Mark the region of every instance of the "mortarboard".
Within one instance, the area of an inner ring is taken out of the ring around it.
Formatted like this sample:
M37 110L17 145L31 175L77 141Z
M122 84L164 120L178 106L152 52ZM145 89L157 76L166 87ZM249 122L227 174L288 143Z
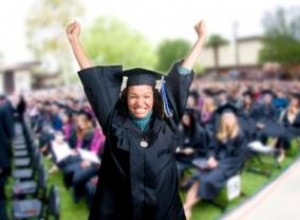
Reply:
M232 104L228 103L218 108L216 111L217 114L221 115L228 112L232 113L236 115L238 115L238 108Z
M158 80L160 80L163 75L159 73L149 70L140 68L136 68L134 69L130 69L122 72L123 76L124 76L128 77L127 84L127 86L142 85L150 85L154 87L155 87L157 79Z

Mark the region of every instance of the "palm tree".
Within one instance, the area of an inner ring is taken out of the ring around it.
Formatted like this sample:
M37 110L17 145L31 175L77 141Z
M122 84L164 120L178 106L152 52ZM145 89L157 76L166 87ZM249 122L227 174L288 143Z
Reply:
M219 69L219 47L227 43L228 43L228 41L219 35L215 34L209 37L207 42L206 45L208 47L212 47L213 50L214 60L215 71L218 73Z

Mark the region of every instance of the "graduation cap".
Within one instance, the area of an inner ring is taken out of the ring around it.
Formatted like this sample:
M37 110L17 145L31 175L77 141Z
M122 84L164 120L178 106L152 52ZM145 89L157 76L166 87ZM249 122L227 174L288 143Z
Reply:
M130 69L122 72L123 76L124 76L128 77L127 84L127 86L142 85L149 85L155 87L156 83L156 81L161 79L162 78L162 74L149 70L140 68L136 68L134 69Z
M229 113L228 112L232 113L236 115L238 115L238 108L232 104L228 103L224 105L219 107L216 111L217 114L221 115L225 113Z

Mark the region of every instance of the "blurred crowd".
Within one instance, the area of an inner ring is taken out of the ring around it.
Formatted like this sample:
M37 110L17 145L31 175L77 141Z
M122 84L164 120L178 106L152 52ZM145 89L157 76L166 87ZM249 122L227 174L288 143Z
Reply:
M285 154L291 147L291 141L300 136L300 84L296 82L269 81L265 82L243 81L217 82L204 82L196 78L192 85L187 104L187 108L178 127L178 146L175 153L181 189L186 191L184 206L188 219L191 215L192 207L201 200L212 200L216 198L228 179L242 171L245 162L251 157L266 151L280 164L285 158ZM105 141L105 137L85 96L81 87L34 91L21 95L16 94L7 96L1 96L0 103L0 117L1 157L0 164L1 202L5 200L4 186L7 178L10 174L11 165L9 148L13 133L11 126L14 120L22 121L28 121L37 141L40 152L44 154L47 159L51 160L53 165L48 172L51 174L58 171L62 173L65 187L71 189L70 193L75 203L84 197L90 207L98 180L98 171L101 165L101 158Z

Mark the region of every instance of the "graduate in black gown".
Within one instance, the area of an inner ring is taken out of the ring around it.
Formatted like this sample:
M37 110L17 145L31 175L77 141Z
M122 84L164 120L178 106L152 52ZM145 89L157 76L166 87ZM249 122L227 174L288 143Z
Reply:
M192 109L188 108L185 111L180 124L178 128L179 140L179 145L176 150L176 158L179 172L179 176L182 177L184 171L189 168L193 166L192 161L196 158L206 157L208 147L207 146L208 139L208 135L204 127L201 126L196 117L200 114L196 109Z
M176 163L174 155L178 139L176 133L177 127L185 108L191 82L193 78L191 70L199 56L203 44L205 33L205 24L201 21L195 27L198 37L191 51L183 61L174 65L167 76L165 76L161 94L155 89L156 79L162 76L152 71L143 69L134 69L123 72L122 66L103 66L93 67L79 40L80 27L76 22L69 25L67 29L67 34L75 56L82 70L79 73L85 92L107 139L104 149L103 157L99 173L99 181L89 217L90 220L169 220L180 220L185 219L184 213L178 190L178 179ZM127 86L119 98L123 74L128 76Z
M191 211L193 206L202 199L209 200L214 199L225 185L227 180L234 175L238 173L241 169L245 159L247 142L245 135L241 128L240 128L237 116L237 110L231 105L227 104L218 110L221 115L219 127L215 136L215 137L210 144L210 151L208 157L206 168L201 169L192 177L193 183L187 193L184 208L186 213L187 219L191 219Z
M9 176L11 172L12 147L12 141L14 134L14 110L10 101L3 96L1 96L0 99L0 125L1 129L0 134L0 149L1 147L0 157L3 163L3 172L5 176Z
M288 150L291 146L291 141L293 138L300 137L300 94L298 93L291 93L290 98L290 102L287 108L282 114L280 119L280 123L285 129L285 135L281 136L282 137L277 138L275 146L279 151L278 161L281 162L284 160L285 156L285 151Z
M14 125L9 116L10 112L8 108L7 107L5 96L1 96L0 99L0 159L0 211L0 215L1 219L5 220L9 218L7 218L6 209L6 203L5 186L8 178L10 174L11 167L10 150L10 145L11 139L13 136L13 125Z
M280 128L277 123L278 118L277 116L277 112L275 107L273 104L273 99L275 95L272 90L264 90L261 92L262 96L262 103L259 105L257 110L256 125L257 130L256 131L256 139L260 140L263 144L266 144L267 142L268 137L275 137L279 136L282 132L281 133Z
M254 96L251 91L244 91L242 95L242 104L239 110L239 120L241 128L243 129L246 136L249 142L255 139L256 123L258 119L258 108L257 104L254 99Z

